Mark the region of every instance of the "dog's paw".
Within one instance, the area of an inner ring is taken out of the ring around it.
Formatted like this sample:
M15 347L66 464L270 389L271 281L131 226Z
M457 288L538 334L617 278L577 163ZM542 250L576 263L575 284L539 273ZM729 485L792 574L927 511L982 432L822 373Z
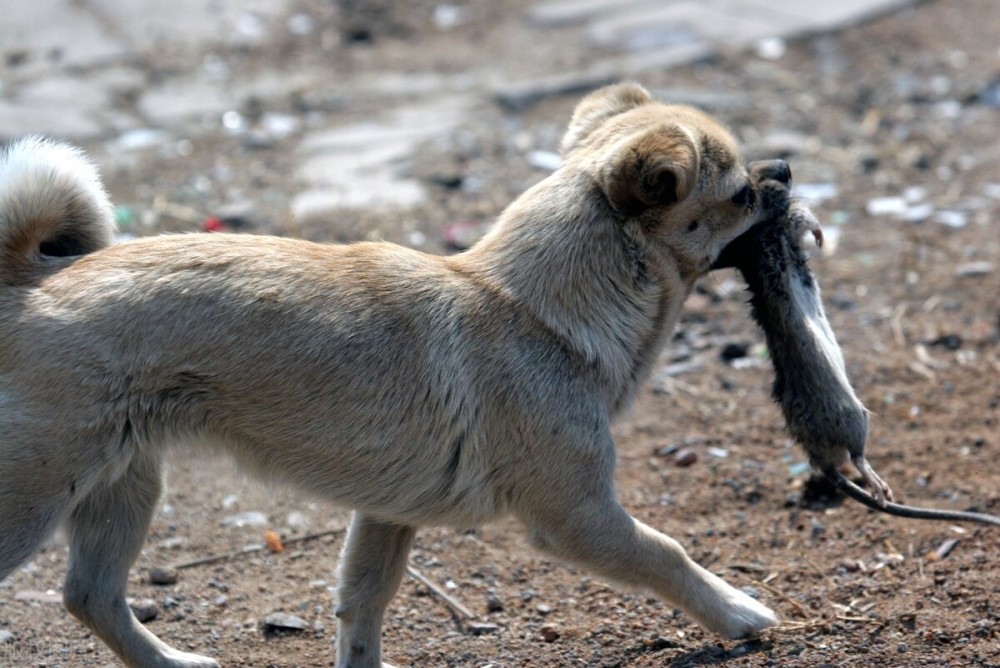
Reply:
M730 639L738 639L756 636L765 629L778 624L778 619L776 615L771 609L749 596L738 591L740 597L732 602L732 606L727 612L724 619L724 623L716 633Z
M727 590L722 598L709 614L698 620L705 628L727 639L738 639L756 636L762 631L777 624L779 620L771 609L740 591L727 585Z
M216 661L210 658L195 654L183 652L171 649L163 655L163 661L155 664L156 666L164 668L220 668L220 664Z

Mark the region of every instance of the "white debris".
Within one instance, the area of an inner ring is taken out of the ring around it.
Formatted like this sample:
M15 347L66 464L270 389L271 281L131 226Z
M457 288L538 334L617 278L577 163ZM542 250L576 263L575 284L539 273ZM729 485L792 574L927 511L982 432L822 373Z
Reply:
M268 522L267 516L263 513L259 511L246 511L225 517L222 521L222 526L240 527L249 526L265 526Z
M535 150L529 153L527 157L528 163L533 167L540 170L553 171L559 168L562 163L562 157L557 153L551 151Z
M963 212L951 210L941 210L935 215L934 220L941 224L954 229L960 229L966 227L968 220L968 216Z
M866 206L866 210L869 215L876 216L904 216L908 207L906 199L902 197L878 197L869 200Z
M935 210L932 204L926 203L922 203L909 206L903 216L905 220L914 223L919 223L924 221L931 217Z
M820 203L835 198L838 194L839 190L835 183L830 182L826 183L806 183L794 184L792 192L793 196L800 197L813 203Z
M756 54L763 59L773 61L778 60L783 57L786 52L787 48L785 40L777 37L759 39L755 46Z
M962 264L957 267L955 271L956 276L961 277L977 277L989 275L993 273L994 269L993 263L986 261L976 261Z

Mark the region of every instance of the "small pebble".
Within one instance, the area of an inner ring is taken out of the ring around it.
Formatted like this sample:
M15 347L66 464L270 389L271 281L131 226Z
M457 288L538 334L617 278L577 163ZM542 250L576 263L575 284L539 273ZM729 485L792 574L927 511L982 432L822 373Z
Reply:
M551 643L557 640L560 636L560 631L554 626L548 624L541 627L540 632L543 640L547 643Z
M786 52L787 47L785 41L778 37L771 37L758 40L755 46L755 50L759 58L771 61L779 60Z
M961 277L978 277L992 274L994 270L994 266L991 262L985 261L977 261L962 264L957 267L955 271L956 276Z
M860 564L857 560L847 557L843 557L838 563L839 566L843 568L848 572L856 572L860 570Z
M466 629L468 633L474 636L478 636L495 633L499 631L499 626L495 624L476 622L470 622L466 624Z
M544 616L550 614L552 610L551 607L543 603L536 604L536 609L538 613Z
M294 615L280 612L276 612L265 616L262 623L262 627L265 634L280 632L299 632L311 628L311 625L303 619Z
M63 600L62 594L54 590L39 591L29 590L17 592L14 596L14 601L31 601L43 603L54 603L61 604Z
M177 583L179 577L177 570L171 567L162 567L158 566L150 569L148 576L149 582L154 585L172 585Z
M5 644L13 641L14 637L13 633L5 630L0 630L0 644Z
M750 348L750 344L746 343L729 343L725 345L720 353L720 356L723 361L729 362L733 360L746 357Z
M968 220L968 216L964 213L959 211L943 210L937 212L934 217L935 221L947 227L954 229L960 229L966 227Z
M131 605L132 610L137 620L141 623L146 623L155 620L159 614L159 609L155 601L148 599L143 599Z
M643 645L651 651L655 652L670 648L675 648L679 646L676 642L668 638L661 636L654 639L647 639L643 641Z
M675 466L683 468L689 467L697 461L698 455L695 450L688 448L683 448L674 455L674 462Z
M904 653L908 651L908 645L904 642L900 642L897 646L897 651L900 653Z
M495 594L488 594L486 600L486 605L487 611L491 613L503 611L504 607L502 599Z
M903 216L904 219L912 223L919 223L929 218L935 211L933 205L926 203L921 203L908 206Z
M810 462L796 462L789 465L788 468L789 475L794 476L803 475L810 472L812 468Z
M187 539L180 537L172 537L159 542L158 546L163 549L168 550L177 550L187 544Z
M227 516L222 521L222 526L240 527L251 526L264 526L268 524L268 520L266 515L259 511L247 511Z

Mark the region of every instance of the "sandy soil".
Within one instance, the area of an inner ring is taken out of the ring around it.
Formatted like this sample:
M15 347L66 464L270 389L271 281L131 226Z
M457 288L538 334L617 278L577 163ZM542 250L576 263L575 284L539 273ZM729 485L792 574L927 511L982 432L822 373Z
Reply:
M666 606L641 594L627 593L529 549L519 525L505 521L469 532L427 528L418 537L411 564L469 608L487 632L475 636L424 586L408 578L388 610L384 632L385 658L401 666L855 666L1000 666L1000 530L893 519L871 513L812 480L767 393L772 374L736 275L721 272L700 285L656 376L618 427L620 499L635 516L679 539L696 559L778 610L785 624L750 642L721 642ZM732 127L754 155L786 155L800 184L836 184L836 194L815 206L837 248L813 260L857 390L873 414L869 458L905 502L1000 513L1000 88L999 3L988 0L961 3L931 2L841 34L791 43L778 61L740 52L642 79L655 92L700 91L709 108ZM147 569L241 549L273 530L286 539L345 527L349 513L280 489L267 489L238 477L227 462L175 456L166 495L130 584L133 598L154 600L159 611L148 627L173 645L219 657L225 666L307 667L332 665L332 574L342 534L292 544L282 553L256 552L182 570L176 585L149 585ZM444 253L443 229L458 221L488 221L516 194L545 174L529 166L525 149L553 150L576 97L555 97L516 116L489 102L452 139L421 150L412 171L431 188L431 202L404 213L345 213L325 226L299 227L287 217L287 199L295 189L288 139L257 149L223 132L201 136L185 158L143 157L107 176L115 197L140 209L163 192L205 212L241 194L256 207L246 229L336 241L377 235ZM391 26L376 22L372 42L335 44L330 90L344 77L391 69L451 72L515 50L529 57L546 49L517 43L513 23L487 3L475 3L471 21L446 35L404 15ZM13 636L0 646L0 666L117 666L113 656L61 608L43 594L60 590L66 546L58 539L0 588L0 628ZM315 39L229 55L243 67L293 68L322 58L320 30ZM260 622L275 610L298 615L309 627L299 632L264 634ZM884 197L902 197L911 216L930 215L919 223L871 213L868 206L900 206ZM135 233L196 228L190 221L162 218ZM327 113L359 118L381 102L372 98ZM264 513L263 525L234 526L225 519L251 510ZM324 5L303 3L321 22L334 20ZM694 462L678 467L677 452L685 449ZM191 188L198 176L212 180L213 188ZM726 362L726 348L747 355Z

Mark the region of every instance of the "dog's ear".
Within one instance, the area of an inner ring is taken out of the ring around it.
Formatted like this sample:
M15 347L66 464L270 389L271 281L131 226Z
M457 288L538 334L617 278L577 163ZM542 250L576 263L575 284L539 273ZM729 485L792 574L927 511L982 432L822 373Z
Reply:
M652 97L646 89L634 82L603 87L589 94L577 105L560 146L562 153L567 155L607 119L652 101Z
M639 215L651 207L668 206L685 199L695 187L699 175L700 157L696 144L687 130L677 124L665 124L628 139L625 143L605 165L598 177L599 184L612 207L617 211L627 216Z

